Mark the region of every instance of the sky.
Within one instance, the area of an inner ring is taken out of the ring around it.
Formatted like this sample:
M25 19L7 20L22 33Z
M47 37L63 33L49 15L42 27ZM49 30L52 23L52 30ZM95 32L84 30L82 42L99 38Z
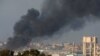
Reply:
M12 36L13 32L13 27L15 23L19 20L21 16L26 14L28 9L34 8L38 10L40 10L43 0L0 0L0 41L6 41L8 37Z
M42 6L41 6L43 2L43 0L0 0L0 41L6 41L8 37L12 36L13 34L13 27L15 23L19 20L20 20L20 18L21 16L26 14L28 9L34 8L38 10L40 10ZM65 31L61 36L61 38L53 38L50 40L45 40L49 42L49 41L53 41L58 42L60 41L61 42L65 41L63 42L71 42L76 41L74 42L79 42L83 39L82 38L84 35L89 36L87 35L92 36L97 36L100 41L100 22L98 21L99 22L91 23L87 23L85 27L82 29L77 31L73 31L67 32Z

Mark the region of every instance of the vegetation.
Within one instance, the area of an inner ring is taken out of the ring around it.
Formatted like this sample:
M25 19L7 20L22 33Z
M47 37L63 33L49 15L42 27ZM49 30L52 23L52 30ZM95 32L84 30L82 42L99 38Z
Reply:
M39 50L32 49L31 50L27 50L22 52L23 53L17 52L19 53L15 56L52 56L50 55L45 55L45 54L38 51ZM8 50L9 49L4 49L0 51L0 56L14 56L14 51Z
M0 51L0 56L13 56L14 52L15 51L6 50L8 49L4 49Z

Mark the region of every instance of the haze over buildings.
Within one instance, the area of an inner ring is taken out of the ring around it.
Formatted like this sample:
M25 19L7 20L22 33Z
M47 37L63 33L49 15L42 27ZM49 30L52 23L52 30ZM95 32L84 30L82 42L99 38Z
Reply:
M35 1L36 0L30 1L32 0L22 1L17 0L19 1L15 0L17 1L11 0L7 1L9 0L4 0L3 2L2 0L1 11L0 9L1 13L0 14L1 14L0 18L1 16L1 20L0 20L2 25L0 25L1 27L1 31L0 29L1 33L0 37L1 36L0 38L7 37L8 37L8 35L14 36L13 35L13 33L9 34L10 31L12 30L13 27L10 26L12 26L16 23L14 22L19 20L19 19L23 14L26 15L28 9L31 9L33 6L33 9L35 5L36 8L39 6L40 9L41 5L40 3L39 3L40 5L37 5L39 4L37 3L41 1L39 0L36 4ZM52 41L56 39L56 41L60 41L58 40L62 41L60 40L64 41L62 40L67 41L73 41L73 40L77 42L77 40L79 40L81 36L86 35L96 35L98 38L100 35L100 31L97 31L100 29L99 25L100 27L100 23L98 22L94 23L86 23L86 27L84 29L84 27L80 30L74 32L73 30L77 30L77 26L76 28L72 28L76 26L77 25L73 26L71 24L72 27L70 28L74 29L69 32L68 33L65 26L63 29L63 31L62 29L60 33L62 34L58 35L60 34L56 35L55 33L54 39L52 36L46 36L47 37L52 37L51 40ZM98 18L94 16L90 16L90 18L93 18L98 19ZM76 14L79 16L80 16L78 13ZM10 25L6 25L6 23L8 24ZM49 32L50 34L53 32ZM11 21L8 23L6 22ZM48 32L46 32L47 34L48 35ZM75 23L77 21L76 19ZM11 23L12 21L13 23L14 24ZM59 21L58 25L60 23ZM7 30L5 30L6 27ZM5 31L2 30L3 28L4 30ZM49 6L48 8L50 9ZM19 10L18 12L16 11ZM94 9L93 11L95 12ZM22 14L20 13L23 12ZM10 28L11 30L9 31ZM40 32L39 33L41 36ZM62 38L57 38L60 37ZM42 3L42 1L40 2ZM56 4L55 6L57 6ZM89 12L91 12L90 10ZM4 23L3 21L4 19ZM8 33L6 33L7 31ZM47 42L47 39L46 40Z

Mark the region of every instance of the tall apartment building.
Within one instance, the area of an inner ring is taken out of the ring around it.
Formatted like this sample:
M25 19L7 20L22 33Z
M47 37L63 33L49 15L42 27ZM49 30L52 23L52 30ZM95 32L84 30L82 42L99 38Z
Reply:
M83 56L96 56L96 48L97 38L95 37L88 36L84 36L83 39Z

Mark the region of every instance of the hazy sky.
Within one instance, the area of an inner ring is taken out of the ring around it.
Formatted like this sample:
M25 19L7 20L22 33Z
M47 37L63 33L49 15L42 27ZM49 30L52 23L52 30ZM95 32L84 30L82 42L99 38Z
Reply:
M43 0L0 0L0 41L6 41L9 36L12 36L13 32L13 27L15 23L19 20L22 15L26 14L27 10L31 8L35 8L39 10L40 10ZM89 23L85 26L87 27L85 27L81 30L77 31L73 32L75 31L72 31L68 33L64 32L61 37L64 37L59 39L58 37L59 40L55 40L57 41L61 40L67 42L73 41L78 42L81 40L82 36L87 35L96 35L100 40L100 22L95 22L97 23Z
M18 21L23 14L26 14L27 10L33 8L40 10L43 0L0 0L0 41L6 40L7 38L7 37L11 36L13 31L13 27L16 22L17 21Z

